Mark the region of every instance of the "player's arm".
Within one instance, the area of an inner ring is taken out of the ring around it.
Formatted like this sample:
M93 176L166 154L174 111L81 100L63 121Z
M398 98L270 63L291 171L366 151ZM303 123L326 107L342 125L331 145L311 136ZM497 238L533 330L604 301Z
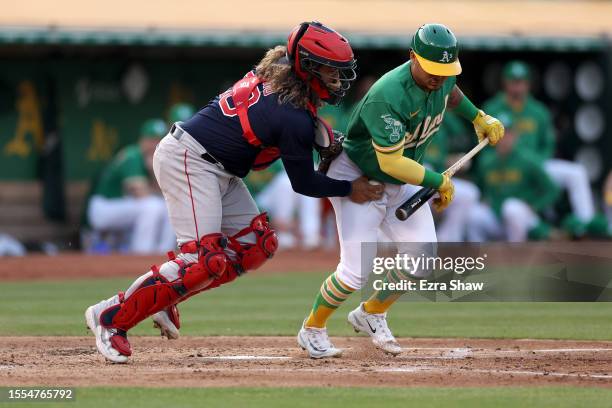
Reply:
M407 184L420 185L437 188L442 184L443 176L439 173L429 170L414 160L403 156L406 130L398 114L388 104L380 102L372 102L363 106L359 114L372 139L372 143L380 169L385 173Z
M441 174L426 168L417 162L402 155L404 150L403 139L398 149L393 151L385 150L374 143L373 144L380 169L385 173L407 184L420 185L428 187L437 188L442 184L443 178Z
M460 89L456 84L451 91L447 104L447 108L452 110L460 116L473 123L479 141L482 141L485 137L489 138L490 144L493 145L497 144L504 134L504 128L499 120L487 114L482 110L478 109Z
M417 162L403 155L405 138L405 129L397 114L388 106L382 103L373 103L363 107L360 114L372 138L372 145L381 171L407 184L419 185L436 189L440 192L438 210L444 209L452 201L454 189L449 177L428 169Z
M354 202L362 202L379 199L382 195L383 190L382 186L375 186L368 184L367 179L361 178L351 181L333 179L315 170L312 154L314 139L314 128L309 118L307 122L301 121L298 116L292 123L288 123L283 134L279 137L279 146L282 161L294 191L300 194L313 197L324 197L349 196Z
M554 126L548 110L545 110L541 117L541 123L538 130L540 134L540 146L541 156L545 159L549 159L553 157L555 153L556 143L556 138Z
M533 197L529 200L529 204L534 210L539 212L553 205L558 198L560 193L560 189L554 181L549 177L536 157L535 156L527 162L529 174L527 176L533 187L529 190Z
M149 195L151 191L150 188L149 183L146 177L133 177L126 179L123 183L123 189L126 195L132 196L136 198L140 198Z
M143 197L151 193L147 174L143 167L142 158L131 151L126 151L123 156L120 166L120 171L122 182L122 186L124 194L139 198Z

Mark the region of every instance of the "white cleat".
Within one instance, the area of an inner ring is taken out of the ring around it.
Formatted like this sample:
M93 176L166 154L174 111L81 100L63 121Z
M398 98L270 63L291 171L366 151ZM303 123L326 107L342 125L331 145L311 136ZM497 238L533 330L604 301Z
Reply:
M342 355L343 350L335 347L331 342L328 336L326 328L314 328L306 327L303 325L297 336L297 340L300 347L308 352L309 356L314 359L318 359L330 357L338 357Z
M170 316L166 310L162 310L162 311L155 313L152 317L154 323L154 327L160 329L161 336L173 340L178 339L180 335L179 330L173 322Z
M348 321L353 327L356 332L363 332L369 334L374 345L378 348L387 353L395 356L402 352L402 348L392 334L387 324L386 317L386 313L380 314L372 314L368 313L363 310L363 302L358 307L349 313L348 317Z
M129 350L129 344L126 337L120 335L116 329L108 329L102 326L99 319L100 314L106 309L111 306L118 303L116 295L115 297L102 301L95 305L89 306L85 313L85 317L88 328L92 331L95 336L97 349L105 358L114 363L127 363L128 357L131 353ZM127 355L120 353L117 349L113 347L113 341L117 344L121 344L128 350ZM114 340L110 340L114 337L118 337Z

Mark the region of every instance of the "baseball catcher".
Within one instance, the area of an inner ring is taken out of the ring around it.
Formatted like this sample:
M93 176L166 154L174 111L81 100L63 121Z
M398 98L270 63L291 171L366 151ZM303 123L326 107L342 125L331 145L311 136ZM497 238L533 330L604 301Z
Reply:
M338 104L355 79L356 62L349 42L335 31L317 22L299 24L291 33L286 46L278 46L268 51L256 67L188 120L175 123L156 149L153 165L155 176L163 193L180 250L176 256L171 252L169 261L152 268L136 280L127 290L89 307L85 313L87 325L95 333L97 350L108 360L124 364L132 353L126 332L151 315L166 336L177 338L179 326L177 304L198 293L232 281L245 272L259 268L277 250L277 238L264 213L260 214L242 179L250 171L265 168L280 157L296 192L313 197L345 197L356 204L382 198L382 187L370 185L365 177L356 176L354 180L336 180L314 170L312 153L316 132L332 132L317 118L317 108L324 103Z

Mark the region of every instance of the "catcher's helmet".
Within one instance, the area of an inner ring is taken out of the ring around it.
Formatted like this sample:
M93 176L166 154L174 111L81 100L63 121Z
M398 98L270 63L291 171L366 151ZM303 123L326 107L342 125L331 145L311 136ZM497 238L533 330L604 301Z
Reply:
M419 63L424 70L431 75L446 76L452 76L459 75L462 70L458 57L459 52L457 39L454 35L446 26L439 24L425 24L418 29L415 34L412 41L412 49Z
M314 92L324 101L333 105L338 104L356 78L356 61L351 47L347 39L335 31L318 22L305 22L298 26L290 33L287 44L287 57L294 71L299 78L308 82ZM338 85L331 87L322 80L319 70L321 66L336 68L339 74Z

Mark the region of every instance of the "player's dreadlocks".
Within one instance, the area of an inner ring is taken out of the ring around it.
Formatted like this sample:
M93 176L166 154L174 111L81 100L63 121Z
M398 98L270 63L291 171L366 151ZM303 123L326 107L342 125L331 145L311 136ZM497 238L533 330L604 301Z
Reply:
M280 103L290 103L299 108L307 109L309 100L315 106L321 105L320 98L313 92L311 92L309 85L297 77L285 59L286 53L286 46L277 46L267 51L265 55L256 67L256 73L258 77L265 81L272 91L278 93L278 98Z

